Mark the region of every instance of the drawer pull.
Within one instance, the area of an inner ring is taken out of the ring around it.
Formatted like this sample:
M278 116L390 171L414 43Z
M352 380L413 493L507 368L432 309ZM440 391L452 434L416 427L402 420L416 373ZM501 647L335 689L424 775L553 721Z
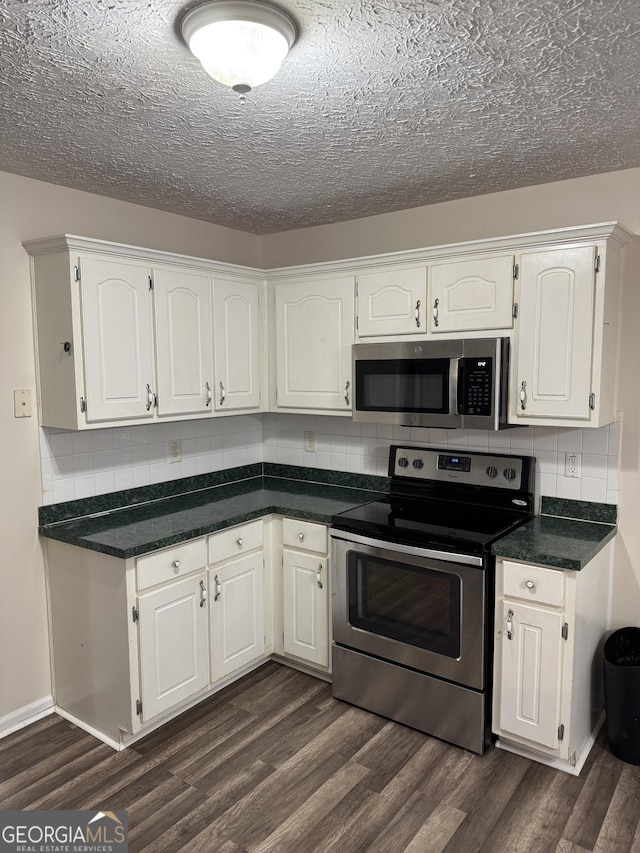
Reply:
M243 539L244 538L240 537L237 540L237 545L240 547L244 546L243 545Z
M300 542L303 542L305 538L304 532L303 534L302 532L298 534L298 538Z
M206 601L205 588L205 584L203 580L200 580L199 584L200 586L200 606L201 608L205 606Z
M526 584L527 589L533 593L536 589L535 583L531 580L527 580L525 586Z
M508 611L506 624L507 636L508 640L512 640L513 636L513 618L514 614L513 610L509 609Z
M175 569L179 569L181 565L181 564L180 560L177 559L173 561L173 564L172 564Z
M218 578L217 573L214 577L215 587L214 601L218 601L220 599L221 595L221 585Z

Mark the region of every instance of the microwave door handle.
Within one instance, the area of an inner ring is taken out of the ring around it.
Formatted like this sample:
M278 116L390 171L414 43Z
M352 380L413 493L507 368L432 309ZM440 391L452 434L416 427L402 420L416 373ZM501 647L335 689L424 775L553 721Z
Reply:
M463 376L461 358L450 358L449 383L449 413L452 415L458 414L460 410L461 390L461 383Z

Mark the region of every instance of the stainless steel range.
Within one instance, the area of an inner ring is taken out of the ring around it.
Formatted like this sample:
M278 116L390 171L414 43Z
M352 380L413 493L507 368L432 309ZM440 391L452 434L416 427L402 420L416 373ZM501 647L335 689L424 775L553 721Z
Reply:
M495 561L489 553L493 542L529 519L533 513L534 458L522 456L391 446L389 472L391 479L390 499L364 505L332 517L333 645L333 696L481 754L490 741L491 648Z

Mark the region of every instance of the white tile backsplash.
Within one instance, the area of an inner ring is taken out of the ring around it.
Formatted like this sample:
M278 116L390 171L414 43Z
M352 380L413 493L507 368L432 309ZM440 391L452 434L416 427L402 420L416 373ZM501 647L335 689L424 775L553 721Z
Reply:
M618 503L620 424L614 424L595 430L537 427L489 432L473 430L412 429L379 424L355 424L343 417L270 413L114 428L77 433L41 428L43 503L52 503L206 473L262 461L382 476L387 474L389 445L397 443L465 450L523 453L537 457L536 489L539 495L611 503ZM564 477L565 452L582 453L581 478ZM168 441L179 438L182 443L182 462L168 463ZM304 451L304 431L316 432L316 451Z

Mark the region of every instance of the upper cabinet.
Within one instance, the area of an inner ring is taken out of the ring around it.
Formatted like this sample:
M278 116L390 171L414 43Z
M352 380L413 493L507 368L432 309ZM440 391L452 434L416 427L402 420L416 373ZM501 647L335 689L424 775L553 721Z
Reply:
M461 261L447 261L430 265L429 272L430 303L429 308L429 332L436 333L507 329L513 326L513 289L515 266L513 254L491 257L474 257Z
M262 370L261 280L239 270L225 277L213 263L67 236L25 244L32 258L41 422L45 426L76 429L144 422L156 418L210 417L214 413L260 410ZM216 299L213 312L212 289Z
M261 401L261 314L260 289L257 283L215 277L214 283L214 337L215 359L215 408L217 412L259 410Z
M364 272L356 276L357 304L357 333L360 338L376 336L416 334L424 333L426 329L427 291L426 266L417 266L406 268L393 268L372 272Z
M276 383L277 409L310 409L351 413L351 346L354 341L354 279L350 277L310 280L275 285Z
M522 253L519 283L517 333L513 346L510 419L512 423L599 427L616 419L615 391L619 328L621 264L621 247L616 241L609 240L592 244L556 246Z

